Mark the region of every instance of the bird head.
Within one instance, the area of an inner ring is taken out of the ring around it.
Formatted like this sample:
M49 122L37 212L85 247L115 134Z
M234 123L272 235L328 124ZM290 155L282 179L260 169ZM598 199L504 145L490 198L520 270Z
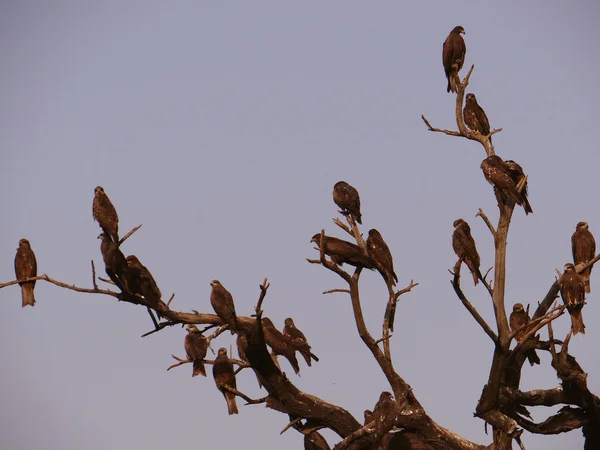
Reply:
M290 317L289 317L285 319L284 323L286 327L294 327L294 323L292 318Z
M462 34L466 34L465 30L464 29L462 26L456 26L452 31L455 33Z
M226 358L227 354L227 349L224 347L223 347L218 350L218 356L225 356Z
M105 238L105 233L100 233L97 238L98 239L104 240Z
M19 240L19 247L30 247L30 244L28 240L24 238L23 238Z
M586 231L589 227L587 222L579 222L576 227L577 230L582 229L586 229Z
M453 227L456 228L460 226L464 223L465 223L463 219L461 218L457 219L453 222Z
M370 229L368 233L369 237L380 236L380 234L377 229Z
M519 312L524 310L523 304L519 303L515 303L513 307L513 312Z
M135 255L128 255L126 258L126 260L128 264L128 266L133 267L141 265L138 259Z
M192 332L200 332L195 324L189 324L186 326L186 330L191 333Z
M94 191L95 197L100 197L103 193L104 195L104 191L103 187L99 186L97 186Z
M321 235L319 232L312 237L311 242L317 243L315 244L318 246L320 246L321 240Z
M221 286L221 283L217 280L212 280L210 284L212 288L213 287L214 288L218 286Z
M474 94L472 93L468 93L466 96L466 101L469 102L476 102L476 98Z
M575 271L575 267L572 263L568 263L564 265L564 270L565 272L570 271Z

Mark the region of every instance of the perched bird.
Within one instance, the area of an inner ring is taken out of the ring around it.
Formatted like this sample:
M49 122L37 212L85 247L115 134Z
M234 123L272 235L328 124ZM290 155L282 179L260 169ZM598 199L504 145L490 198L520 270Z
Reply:
M23 238L19 242L19 247L16 254L14 262L16 278L18 280L37 276L37 264L35 255L28 240ZM34 289L36 281L30 281L28 282L20 282L22 298L22 308L28 305L33 306L35 305Z
M457 91L456 82L460 81L458 75L459 72L463 66L466 52L466 46L461 34L465 34L465 29L461 26L456 26L449 34L443 45L443 52L442 56L445 73L448 81L447 92L451 92L455 93Z
M285 319L283 334L293 348L301 353L305 360L308 366L311 366L311 358L318 362L319 358L311 352L311 347L308 343L306 338L302 331L297 328L296 327L292 318L289 317Z
M526 214L533 212L527 199L525 187L519 194L515 181L504 161L498 155L492 155L483 160L481 164L481 168L487 181L502 193L503 197L510 197L518 204L524 207Z
M184 343L185 350L189 360L193 362L193 372L192 376L194 377L198 375L206 376L204 360L206 356L209 345L208 339L198 330L197 326L193 324L190 324L185 327L188 332L185 338Z
M381 440L386 433L392 428L396 418L395 412L396 408L395 400L390 392L385 391L381 393L380 397L373 410L373 420L375 420L375 431L377 439Z
M323 236L324 253L330 256L331 260L336 264L341 266L345 263L357 267L363 267L371 270L375 268L375 262L368 256L364 254L358 246L346 241L333 237ZM312 237L311 242L313 242L321 249L321 234L317 233Z
M573 334L581 333L585 334L585 326L582 317L582 309L584 305L585 295L585 284L583 278L577 273L573 264L567 263L564 267L564 272L560 281L560 291L563 302L566 306L571 316Z
M237 331L237 321L234 302L232 295L226 290L218 280L214 280L211 282L212 290L210 296L211 304L216 313L229 327L232 335Z
M455 252L461 262L465 262L471 272L473 277L474 285L477 285L480 279L483 279L480 269L480 257L477 251L474 239L471 234L470 225L462 219L458 219L453 222L454 230L452 237L452 245Z
M517 303L513 305L513 310L510 315L509 322L512 333L513 332L529 323L530 319L528 314L521 303ZM524 352L531 366L542 363L535 349L533 348ZM519 342L523 340L527 330L522 330L515 335L515 337Z
M101 233L97 238L102 240L101 245L101 251L105 265L105 271L110 278L121 291L125 293L131 293L128 285L128 281L130 277L129 272L129 267L125 257L115 242L111 239L109 235L105 233Z
M364 425L366 425L372 421L374 420L373 412L372 411L367 409L368 410L364 410Z
M330 450L330 447L327 442L321 434L315 431L305 435L304 438L304 450Z
M222 392L227 402L229 415L238 414L238 410L236 402L236 395L222 387L226 385L237 390L233 365L228 357L226 348L220 348L218 351L218 355L214 361L213 368L213 376L218 389Z
M595 240L589 229L587 222L579 222L576 227L576 230L572 236L572 252L575 266L576 265L587 262L595 257ZM590 267L582 271L580 275L584 281L586 293L591 293L590 278L592 267Z
M398 280L397 276L394 271L393 264L393 259L389 248L377 229L371 229L368 234L366 244L369 257L375 262L377 269L385 280L393 285L395 285Z
M271 348L274 354L284 356L290 363L296 374L299 374L300 368L295 355L295 348L290 344L282 333L276 329L270 318L264 317L261 321L264 333L265 341Z
M490 134L490 125L485 112L477 102L475 95L469 92L466 96L466 100L463 112L464 120L466 125L470 130L478 132L483 135L486 136ZM491 142L491 136L490 138L490 144Z
M149 306L156 308L162 296L161 292L149 270L143 265L135 255L130 255L126 257L129 270L128 276L129 274L128 285L132 295L138 294L143 296Z
M98 222L104 233L107 233L112 240L117 244L119 243L118 230L118 216L115 208L101 186L97 186L94 191L93 210L93 218Z
M344 181L339 181L334 185L333 198L336 205L341 209L343 214L350 215L360 224L362 224L362 216L360 210L360 199L358 191L351 185Z
M517 187L521 181L521 180L525 179L521 191L517 193L522 205L526 213L526 214L533 213L531 206L528 200L528 183L525 177L524 172L522 168L519 164L512 160L504 160L504 165L514 182Z
M236 343L238 355L240 359L241 360L245 362L250 362L249 361L246 355L246 350L248 346L248 342L245 334L243 333L238 333L236 341Z

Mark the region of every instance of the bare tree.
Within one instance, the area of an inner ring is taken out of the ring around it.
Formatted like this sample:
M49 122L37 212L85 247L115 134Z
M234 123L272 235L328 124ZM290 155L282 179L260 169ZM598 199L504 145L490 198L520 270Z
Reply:
M328 290L324 294L339 293L350 296L356 329L389 384L362 421L356 418L343 408L299 390L279 367L276 355L295 358L296 352L308 352L310 361L310 347L287 336L273 333L264 323L269 282L265 279L260 286L254 316L239 316L230 324L214 313L176 311L170 307L173 296L166 302L144 294L143 288L129 289L135 283L127 283L122 292L98 288L98 281L111 282L98 276L92 261L92 288L83 288L51 278L47 274L0 284L2 289L24 281L42 280L62 288L84 293L105 295L146 307L155 326L146 336L176 325L189 324L206 325L200 332L214 331L207 338L210 343L227 329L239 336L239 358L229 357L237 372L251 368L266 395L255 400L243 393L243 388L220 382L216 385L226 394L234 394L249 404L261 403L288 416L290 421L284 431L291 428L305 435L305 449L331 449L318 430L330 429L340 437L333 449L410 449L503 450L513 448L513 440L523 449L523 433L554 434L582 428L586 440L585 449L600 448L600 399L588 390L586 380L587 375L568 351L571 332L562 340L554 339L551 323L565 313L565 306L555 306L561 282L560 274L534 312L530 321L516 329L511 329L506 311L505 298L507 238L513 212L525 191L528 178L524 175L514 182L516 191L509 195L501 185L494 188L500 216L495 227L481 208L477 214L489 229L495 248L493 282L482 274L480 288L487 292L493 305L495 324L488 324L469 301L461 288L461 256L453 268L451 282L456 295L494 345L493 357L488 378L483 384L482 394L475 408L475 415L493 428L493 442L485 444L471 442L436 423L423 408L414 392L395 368L391 351L393 322L398 300L419 284L412 281L399 291L390 270L377 261L367 246L354 214L342 211L346 221L335 218L335 224L357 244L345 243L342 250L328 245L324 229L313 238L319 255L307 262L321 266L343 280L345 288ZM379 269L388 292L381 330L369 330L364 321L359 285L363 269ZM528 350L550 351L553 366L561 383L556 388L519 391L521 372ZM429 130L475 141L481 144L487 158L496 154L490 138L502 129L493 130L487 135L467 129L463 116L465 92L474 69L473 65L463 80L456 79L456 111L457 131L434 128L426 118L422 117ZM564 405L558 412L540 423L533 422L527 407ZM177 361L169 369L193 363L191 358L173 356ZM600 255L576 267L578 273L594 265ZM541 340L537 333L544 328L548 328L548 341ZM119 246L140 228L136 227L115 244ZM350 272L343 269L344 262L355 267ZM213 360L205 359L205 364L214 364Z

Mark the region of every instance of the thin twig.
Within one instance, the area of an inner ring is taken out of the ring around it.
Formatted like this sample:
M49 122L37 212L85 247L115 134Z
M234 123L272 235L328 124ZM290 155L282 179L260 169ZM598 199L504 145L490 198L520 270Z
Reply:
M167 327L181 324L180 322L168 321L166 322L162 322L158 324L155 328L155 329L141 335L141 337L146 337L159 331Z
M117 245L120 246L132 235L143 226L141 224L131 230L124 236L120 239Z
M95 261L91 260L92 274L93 287L97 290L98 288L96 280L96 274L94 262Z
M170 305L175 296L175 293L173 293L167 303L167 307L170 307Z
M45 274L32 277L26 278L19 280L14 280L9 282L1 283L0 285L0 289L6 287L22 282L42 280L63 288L75 291L84 293L101 294L109 295L120 299L120 293L115 292L113 291L95 288L92 289L79 287L74 285L69 285L54 279Z
M241 392L235 388L232 387L226 384L220 383L218 383L218 386L222 389L226 390L242 398L248 403L245 404L256 404L265 403L267 399L268 396L257 399L252 399Z
M287 431L289 429L293 427L304 418L300 417L297 417L288 423L284 429L280 432L280 436L281 435Z
M256 316L262 316L262 304L267 293L267 291L270 285L268 282L267 278L264 278L262 285L259 286L260 290L260 294L259 299L255 308L255 310Z
M491 233L494 239L496 235L496 231L493 225L488 218L481 208L480 208L477 214L476 213L476 217L481 217L483 221L484 221Z
M323 292L324 296L325 294L340 293L346 293L350 294L350 291L351 290L338 288L339 289L334 289L328 290Z

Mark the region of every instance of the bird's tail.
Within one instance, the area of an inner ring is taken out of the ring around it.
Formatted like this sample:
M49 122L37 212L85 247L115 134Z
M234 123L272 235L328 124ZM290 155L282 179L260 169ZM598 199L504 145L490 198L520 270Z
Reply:
M580 308L576 308L578 309L573 309L569 311L571 316L573 334L575 335L579 333L585 334L585 326L582 317L582 312Z
M236 414L238 414L238 410L236 402L236 395L230 392L225 392L224 395L226 399L228 408L229 415Z
M452 92L454 93L456 92L453 81L453 77L452 73L449 73L447 77L448 78L447 91L448 93Z
M357 223L362 225L362 214L358 213L356 216L356 219Z
M299 352L301 353L301 354L305 360L308 366L311 366L312 364L310 351L306 350L303 350Z
M293 354L289 355L289 357L287 357L288 360L292 366L296 374L299 374L300 370L299 364L294 352Z
M532 207L531 206L526 196L523 196L523 198L522 205L525 211L526 215L528 214L533 213Z
M202 359L195 359L193 363L193 377L198 376L196 375L201 375L205 377L207 376L206 374L204 360Z
M22 300L22 307L29 306L27 305L33 306L35 305L34 288L34 284L32 283L25 283L21 286Z
M480 271L479 267L475 266L475 264L470 260L465 258L465 262L469 268L472 274L475 287L479 282L479 280L483 279L482 275Z
M314 359L317 363L319 360L319 359L316 355L311 352L310 355L311 358Z
M525 354L531 366L533 366L536 364L541 364L541 361L535 349L531 349L531 350L526 351Z

